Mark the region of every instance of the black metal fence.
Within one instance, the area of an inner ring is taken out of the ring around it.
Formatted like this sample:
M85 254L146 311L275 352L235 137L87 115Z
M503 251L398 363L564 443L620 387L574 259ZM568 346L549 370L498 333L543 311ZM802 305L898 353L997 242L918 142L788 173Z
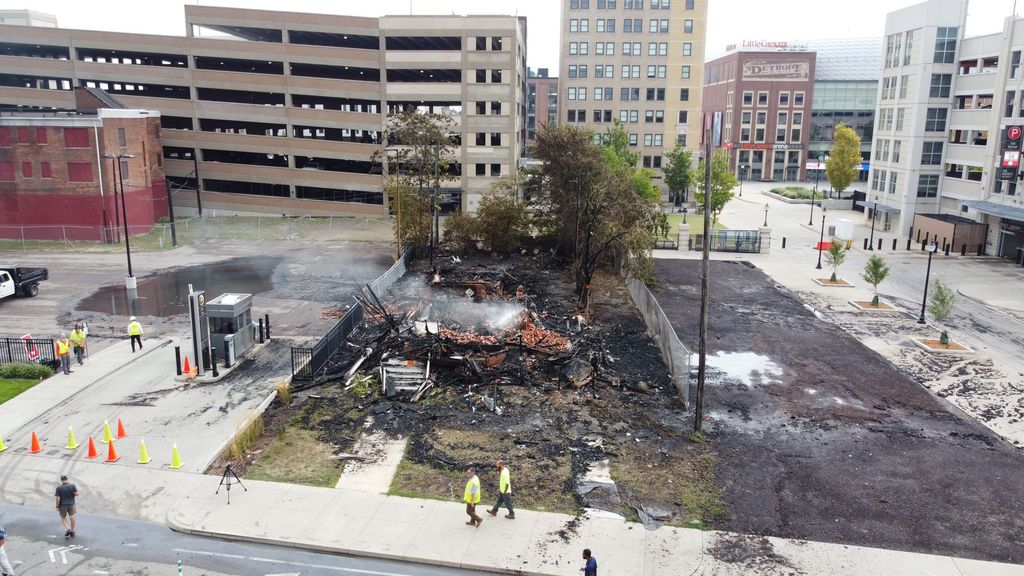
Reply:
M719 230L712 233L710 241L710 249L714 251L748 253L759 253L761 249L761 239L760 232L756 230ZM703 250L704 240L704 235L691 235L689 239L689 250Z
M361 305L357 303L319 340L311 347L291 347L292 377L293 382L309 382L314 380L326 366L331 357L341 348L348 337L362 323L364 311ZM378 295L387 289L405 274L406 268L412 257L411 247L389 270L369 284Z
M54 340L50 339L35 338L31 339L0 337L0 364L15 363L36 363L54 366L58 364L58 360L56 356Z

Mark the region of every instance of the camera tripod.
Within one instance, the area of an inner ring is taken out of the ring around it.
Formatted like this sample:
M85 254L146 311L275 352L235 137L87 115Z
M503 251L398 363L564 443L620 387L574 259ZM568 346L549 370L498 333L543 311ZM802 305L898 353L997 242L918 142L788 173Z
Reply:
M219 494L220 487L226 487L227 495L227 504L230 505L230 494L232 483L232 477L235 483L242 487L244 491L247 491L241 480L234 471L232 467L232 463L228 463L223 473L218 487L214 494Z

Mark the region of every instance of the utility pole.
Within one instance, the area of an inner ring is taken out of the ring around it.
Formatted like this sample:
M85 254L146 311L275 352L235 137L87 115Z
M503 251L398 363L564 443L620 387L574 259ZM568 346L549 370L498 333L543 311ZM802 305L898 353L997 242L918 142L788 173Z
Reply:
M710 236L712 181L712 146L711 135L706 124L704 130L705 151L704 180L704 212L702 257L701 266L701 298L698 361L698 376L695 409L694 431L699 433L703 431L706 369L709 278Z

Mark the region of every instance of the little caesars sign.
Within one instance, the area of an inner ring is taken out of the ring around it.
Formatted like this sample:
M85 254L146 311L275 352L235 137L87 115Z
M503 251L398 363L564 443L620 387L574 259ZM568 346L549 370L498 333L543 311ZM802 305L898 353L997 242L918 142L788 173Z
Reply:
M742 74L743 80L762 81L789 80L794 81L809 80L809 62L780 62L765 60L752 60L744 63Z

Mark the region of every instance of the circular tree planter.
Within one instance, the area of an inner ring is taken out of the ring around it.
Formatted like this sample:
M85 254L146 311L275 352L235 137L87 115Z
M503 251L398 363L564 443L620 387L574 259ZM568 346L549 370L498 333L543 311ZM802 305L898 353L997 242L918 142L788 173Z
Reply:
M948 344L942 344L938 338L912 338L911 341L918 346L927 351L935 353L972 353L973 350L951 339Z
M840 278L833 282L830 278L813 278L814 282L822 286L831 287L854 287L854 285Z
M896 308L884 302L880 302L876 305L869 301L849 301L850 304L858 310L872 312L887 312L898 311Z

